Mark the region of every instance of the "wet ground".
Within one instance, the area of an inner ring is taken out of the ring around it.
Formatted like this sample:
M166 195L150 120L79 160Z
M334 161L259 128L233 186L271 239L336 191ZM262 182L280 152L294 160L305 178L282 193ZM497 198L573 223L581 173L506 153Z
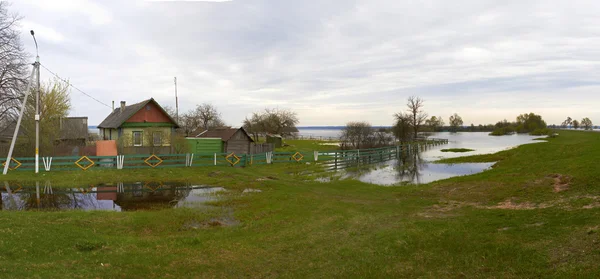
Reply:
M97 210L120 211L153 210L182 207L203 208L207 209L213 207L210 203L224 198L229 193L225 188L199 185L176 183L138 183L124 183L106 184L88 187L68 188L54 187L48 184L35 186L29 185L24 186L16 183L7 183L0 189L0 209L5 210ZM241 194L251 194L261 191L257 189L246 189Z

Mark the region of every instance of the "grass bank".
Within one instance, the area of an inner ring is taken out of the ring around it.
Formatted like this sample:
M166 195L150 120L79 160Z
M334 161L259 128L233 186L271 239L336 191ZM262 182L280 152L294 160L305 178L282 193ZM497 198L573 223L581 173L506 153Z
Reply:
M474 149L460 148L451 148L449 149L442 149L439 151L444 152L450 152L461 153L475 151Z
M526 145L492 155L465 157L463 161L499 161L492 170L470 176L458 177L422 186L382 187L351 180L320 183L297 174L312 170L315 166L302 164L276 165L257 168L221 168L191 169L176 175L189 176L238 191L244 187L261 188L261 193L239 195L215 204L230 212L241 223L236 226L203 226L218 213L187 209L114 213L106 212L0 212L0 253L2 278L38 277L43 278L90 277L166 278L263 277L341 277L516 278L532 277L555 278L599 278L600 253L600 165L595 163L600 154L600 133L563 131L560 136L543 143ZM74 180L91 178L70 176ZM259 179L268 176L275 179Z

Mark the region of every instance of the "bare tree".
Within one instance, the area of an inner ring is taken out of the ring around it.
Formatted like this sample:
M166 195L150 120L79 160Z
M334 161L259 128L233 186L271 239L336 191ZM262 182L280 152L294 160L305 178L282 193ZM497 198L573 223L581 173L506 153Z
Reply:
M578 129L580 124L578 121L579 120L573 120L572 123L572 125L574 129Z
M408 142L410 138L410 134L413 132L412 129L410 122L411 122L411 117L410 115L406 113L401 112L394 115L396 122L393 128L393 131L394 135L401 143Z
M371 147L371 145L375 139L375 131L369 123L365 122L349 122L342 130L340 138L343 143L344 147L353 148L357 149Z
M299 122L299 120L296 113L290 110L284 109L271 109L267 108L262 112L254 112L251 117L244 120L244 128L257 139L259 134L267 133L274 134L286 135L286 130L289 128L294 128Z
M410 124L413 130L413 136L416 140L418 133L428 116L423 110L424 100L419 97L412 96L407 99L407 110L410 116L410 120L409 124Z
M2 1L0 4L0 130L3 125L6 125L14 120L17 114L17 109L21 102L27 80L28 70L27 55L23 47L19 34L18 22L20 19L19 15L9 13L8 10L9 3Z
M207 130L211 128L221 127L225 125L221 117L221 115L218 111L216 107L211 104L207 103L202 104L197 106L194 112L194 117L196 117L202 128Z
M582 127L586 130L591 130L593 129L593 125L592 121L589 118L585 117L587 118L583 118L580 123Z
M562 122L561 126L564 128L569 128L567 127L571 125L573 121L571 117L567 117L567 119L566 120Z

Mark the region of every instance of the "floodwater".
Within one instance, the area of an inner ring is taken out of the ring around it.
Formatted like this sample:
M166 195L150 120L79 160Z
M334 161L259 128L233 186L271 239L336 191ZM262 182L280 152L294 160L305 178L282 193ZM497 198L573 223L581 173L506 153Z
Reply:
M422 184L458 176L475 174L490 169L494 163L475 163L443 164L431 163L440 159L474 155L494 153L515 147L519 145L540 142L532 140L540 136L519 135L499 136L501 137L489 136L487 132L465 132L463 133L435 133L430 137L448 139L450 143L436 146L430 146L421 151L403 155L400 159L395 159L353 171L347 171L344 177L349 178L355 178L363 182L387 186L410 183L415 184ZM462 148L474 149L474 151L461 153L447 152L441 152L441 149Z
M520 134L501 136L489 136L489 132L463 132L457 133L441 132L439 133L434 133L429 137L448 139L450 143L442 145L436 146L423 152L421 156L428 161L432 161L444 158L451 158L465 156L495 153L504 150L516 147L523 144L535 143L540 142L532 140L543 136L531 136L524 134ZM472 149L475 151L461 153L449 152L441 152L442 149L449 149L452 148L463 148Z
M138 183L118 183L76 188L67 188L53 187L47 183L45 185L25 187L15 183L6 183L1 190L0 209L5 210L96 210L119 211L154 210L160 209L184 207L203 208L211 208L209 202L221 200L227 192L225 188L208 186L177 183ZM246 193L256 192L258 189L247 189Z

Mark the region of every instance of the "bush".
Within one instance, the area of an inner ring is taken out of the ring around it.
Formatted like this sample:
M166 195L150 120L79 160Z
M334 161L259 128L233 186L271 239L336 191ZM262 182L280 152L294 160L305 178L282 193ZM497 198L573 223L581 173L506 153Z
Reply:
M551 134L551 130L546 128L542 129L536 129L528 134L535 136L549 135Z

